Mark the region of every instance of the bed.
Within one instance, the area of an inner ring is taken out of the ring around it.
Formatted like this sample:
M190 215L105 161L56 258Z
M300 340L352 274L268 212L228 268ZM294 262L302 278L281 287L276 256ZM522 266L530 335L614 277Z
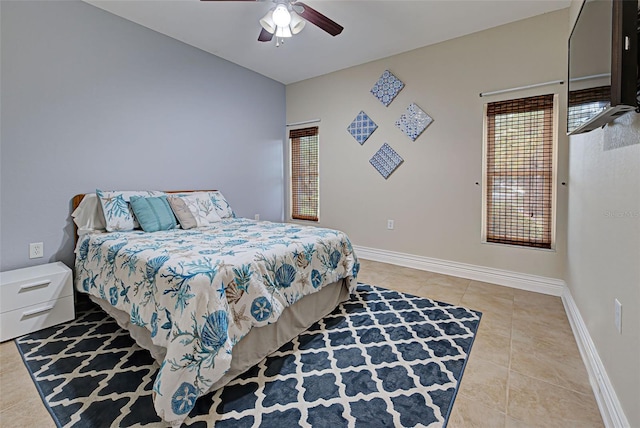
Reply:
M346 234L336 230L291 224L264 222L237 218L222 195L215 191L174 192L97 192L93 194L76 196L73 201L78 240L76 245L75 284L77 290L87 294L132 335L141 346L149 350L160 366L154 385L154 406L159 416L173 426L181 424L195 404L197 397L221 387L296 336L348 298L355 287L359 264ZM143 213L130 209L141 201L159 203L159 199L172 201L169 205L178 219L173 226L150 232ZM181 215L172 202L201 201L184 211L193 215L182 229ZM198 212L202 203L213 202L204 211ZM136 229L138 219L145 230Z

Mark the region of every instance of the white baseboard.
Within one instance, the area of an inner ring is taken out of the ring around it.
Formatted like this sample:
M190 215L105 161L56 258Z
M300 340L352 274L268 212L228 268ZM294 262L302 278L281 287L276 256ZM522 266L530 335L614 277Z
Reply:
M521 273L438 259L354 245L353 247L358 257L364 259L418 269L470 279L550 295L561 296L565 285L563 280Z
M565 287L562 296L562 300L579 349L587 370L592 388L604 423L607 428L628 428L630 425L623 410L595 346L593 342L582 317L568 287Z

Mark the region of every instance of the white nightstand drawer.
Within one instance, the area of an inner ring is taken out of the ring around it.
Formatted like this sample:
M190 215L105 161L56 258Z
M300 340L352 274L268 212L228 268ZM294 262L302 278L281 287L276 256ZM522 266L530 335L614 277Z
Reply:
M73 295L72 275L71 270L62 263L58 262L0 273L0 314L39 303L46 302L60 298Z
M0 314L0 341L8 340L35 331L68 321L74 318L74 301L73 296L69 296L37 304Z

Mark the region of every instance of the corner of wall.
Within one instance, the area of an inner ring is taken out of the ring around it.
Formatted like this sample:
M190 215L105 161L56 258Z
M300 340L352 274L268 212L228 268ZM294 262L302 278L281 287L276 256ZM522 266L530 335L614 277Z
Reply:
M575 338L581 355L586 367L591 385L604 423L607 428L612 427L631 427L622 408L621 404L606 371L584 321L568 287L565 286L561 297Z

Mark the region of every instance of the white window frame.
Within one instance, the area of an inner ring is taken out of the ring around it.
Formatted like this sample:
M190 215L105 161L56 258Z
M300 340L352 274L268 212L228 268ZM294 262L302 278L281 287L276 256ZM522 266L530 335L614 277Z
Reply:
M487 242L487 218L488 190L486 185L487 181L488 131L488 121L487 112L488 102L483 105L483 139L482 162L482 210L481 233L481 243L491 245L497 245L503 247L512 247L522 249L542 251L556 251L557 183L558 143L559 106L559 95L555 93L553 99L553 119L552 162L551 229L551 249L543 248L491 242ZM521 98L535 97L535 95L516 97Z
M314 120L294 125L288 125L286 128L286 145L287 151L286 156L287 170L287 187L287 201L286 214L288 222L299 223L306 223L316 225L320 222L321 216L321 177L320 179L321 165L320 153L321 135L322 129L319 122ZM300 129L309 128L311 127L318 127L318 205L317 214L318 220L314 221L315 220L293 219L293 209L292 156L292 142L290 136L290 131Z

